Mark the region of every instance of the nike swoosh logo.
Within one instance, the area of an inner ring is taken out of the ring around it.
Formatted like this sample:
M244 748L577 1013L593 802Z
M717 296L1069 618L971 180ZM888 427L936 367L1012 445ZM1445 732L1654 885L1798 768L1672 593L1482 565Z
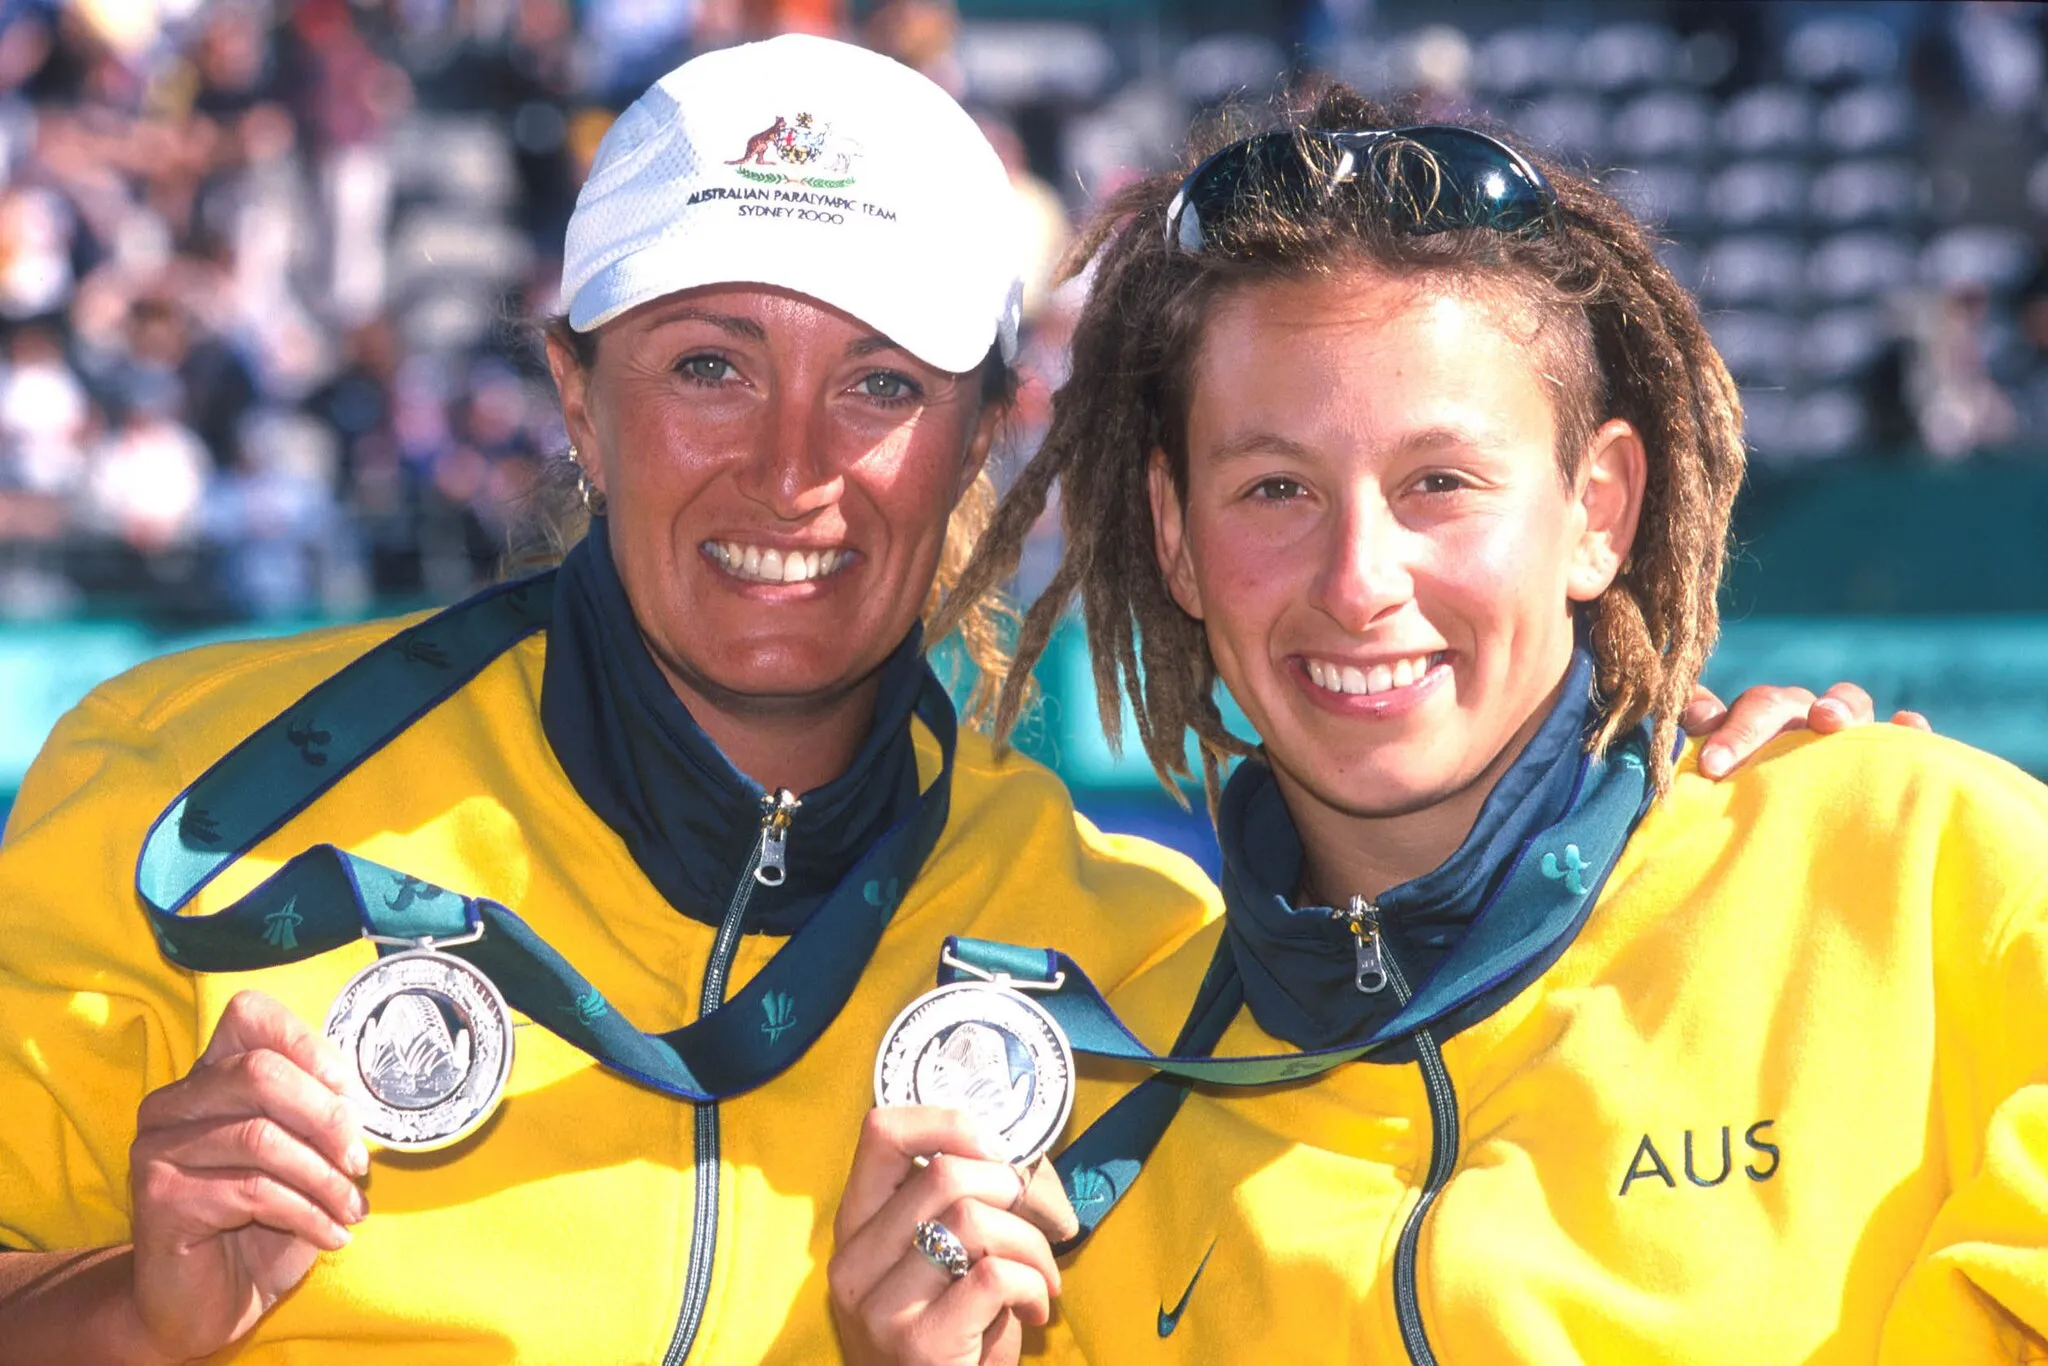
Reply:
M1214 1249L1215 1243L1214 1239L1179 1300L1170 1312L1162 1307L1158 1314L1157 1328L1158 1336L1163 1339L1169 1337L1175 1330Z

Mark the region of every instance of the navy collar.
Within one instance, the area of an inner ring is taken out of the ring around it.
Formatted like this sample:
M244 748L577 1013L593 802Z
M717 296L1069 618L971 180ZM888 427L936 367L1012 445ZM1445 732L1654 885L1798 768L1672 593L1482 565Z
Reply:
M699 921L718 924L761 834L763 788L738 770L694 721L649 653L610 554L606 524L600 517L560 566L544 668L540 712L548 742L579 795L622 839L636 864L674 908ZM788 830L785 883L754 886L747 931L789 935L803 924L845 872L919 802L918 771L910 718L928 668L921 652L921 631L916 626L882 666L876 714L868 736L845 774L804 794Z
M1270 769L1255 757L1242 762L1225 787L1219 812L1227 932L1243 983L1247 1007L1265 1032L1304 1049L1320 1048L1363 1037L1395 1015L1400 1004L1392 989L1369 995L1356 990L1353 935L1323 907L1297 907L1293 902L1303 863L1303 848ZM1382 938L1417 993L1488 906L1517 853L1566 814L1586 759L1585 741L1599 716L1594 697L1592 656L1576 648L1557 702L1515 762L1490 792L1464 842L1442 865L1379 896ZM1334 897L1369 889L1321 889Z

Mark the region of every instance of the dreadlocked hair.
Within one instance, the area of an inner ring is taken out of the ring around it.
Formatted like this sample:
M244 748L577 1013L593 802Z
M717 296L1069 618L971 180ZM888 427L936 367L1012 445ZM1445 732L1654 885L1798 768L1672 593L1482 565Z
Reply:
M968 726L987 732L996 726L997 701L1011 673L1010 641L1018 629L1017 614L997 582L963 594L962 576L992 520L999 499L986 463L951 512L940 562L921 615L927 624L926 649L933 652L957 630L973 679L962 714ZM554 566L588 531L589 514L582 500L577 462L565 451L545 462L526 497L523 513L512 528L499 566L502 578L532 573ZM993 346L977 372L983 406L1007 410L1014 405L1019 376ZM586 371L596 362L597 335L571 329L565 315L544 320L541 335L560 344Z
M1223 293L1262 281L1335 276L1362 268L1440 288L1485 291L1535 316L1537 366L1555 386L1560 475L1574 479L1594 432L1609 417L1632 423L1647 449L1647 481L1637 534L1615 582L1580 614L1594 657L1604 719L1589 743L1598 752L1648 718L1653 720L1652 777L1659 793L1669 785L1677 722L1719 631L1716 601L1732 506L1745 466L1739 395L1689 296L1657 259L1645 230L1593 180L1532 156L1559 199L1559 223L1545 234L1467 228L1418 236L1390 220L1372 194L1336 194L1309 204L1246 196L1198 254L1166 245L1166 211L1187 170L1240 136L1273 130L1397 128L1404 120L1346 87L1332 84L1259 120L1233 109L1192 140L1183 168L1131 185L1109 199L1064 263L1069 278L1093 265L1093 286L1073 334L1071 377L1056 396L1046 439L1007 493L955 589L967 601L1014 573L1025 537L1057 484L1065 549L1052 579L1024 615L994 720L999 741L1007 737L1025 703L1028 678L1064 610L1079 596L1105 735L1119 747L1123 701L1129 700L1139 740L1161 782L1178 797L1192 731L1212 813L1220 792L1221 763L1253 747L1226 730L1215 697L1217 677L1202 624L1176 604L1156 558L1147 466L1159 450L1184 496L1191 380L1207 315ZM1383 154L1429 156L1416 145L1390 139Z

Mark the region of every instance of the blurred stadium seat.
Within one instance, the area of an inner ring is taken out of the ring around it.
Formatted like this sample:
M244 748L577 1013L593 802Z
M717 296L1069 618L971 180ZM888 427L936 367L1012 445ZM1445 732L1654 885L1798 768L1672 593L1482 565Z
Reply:
M1622 105L1616 112L1611 133L1612 146L1624 157L1644 159L1671 158L1707 159L1714 153L1712 108L1707 99L1690 91L1667 89L1643 94Z
M1879 17L1868 12L1852 12L1806 20L1790 33L1784 47L1784 64L1787 75L1816 86L1864 80L1881 80L1894 76L1900 65L1899 41L1893 30Z
M1741 92L1725 103L1716 119L1715 135L1719 145L1732 155L1790 154L1804 151L1811 140L1814 115L1812 101L1804 91L1785 85L1762 85Z
M1709 184L1706 198L1718 226L1725 230L1736 231L1758 228L1787 228L1797 226L1805 214L1808 195L1808 176L1798 163L1782 160L1755 160L1735 163L1721 170Z
M1703 257L1701 296L1712 304L1766 303L1782 306L1796 302L1802 294L1805 254L1801 241L1789 235L1762 233L1719 238Z

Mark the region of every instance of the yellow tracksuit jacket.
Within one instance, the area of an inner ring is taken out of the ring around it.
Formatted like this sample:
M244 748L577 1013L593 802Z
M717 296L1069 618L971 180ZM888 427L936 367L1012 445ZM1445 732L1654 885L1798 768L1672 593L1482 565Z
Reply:
M1121 980L1217 915L1214 888L1193 864L1154 845L1095 832L1048 771L961 735L946 831L895 915L848 1008L805 1057L771 1083L721 1104L715 1209L696 1209L695 1108L607 1072L542 1027L519 1020L507 1100L480 1134L440 1153L376 1155L366 1187L370 1217L222 1361L258 1363L660 1362L675 1336L693 1238L715 1231L716 1258L691 1363L812 1362L837 1356L824 1282L832 1219L871 1089L874 1052L893 1015L932 982L945 935L1078 942L1109 979ZM128 1150L143 1094L187 1073L229 999L245 987L269 991L317 1027L342 982L374 959L367 942L261 973L193 976L159 955L132 887L138 847L156 813L236 741L395 629L387 622L259 644L214 647L151 663L98 689L60 725L25 781L0 852L0 1245L47 1250L124 1242L129 1232ZM511 906L641 1028L658 1033L693 1021L714 929L671 909L563 776L536 719L545 637L519 643L225 874L194 909L215 912L305 846L325 840L430 881ZM745 935L732 971L737 990L784 941ZM919 729L919 764L929 782L938 751Z
M2048 1360L2048 789L2001 762L1948 741L1879 725L1828 741L1785 739L1724 784L1700 779L1686 758L1671 792L1642 820L1577 938L1544 974L1493 1014L1441 1043L1440 1113L1456 1114L1455 1166L1421 1223L1413 1302L1429 1355L1457 1366L1509 1363L1986 1363ZM1129 1193L1065 1267L1061 1330L1094 1362L1409 1362L1394 1286L1395 1247L1424 1182L1437 1127L1422 1066L1352 1062L1311 1081L1246 1090L1197 1087ZM1172 1039L1217 940L1212 929L1114 995L1119 1012L1156 1048ZM1217 1054L1286 1051L1241 1013ZM1084 1120L1115 1094L1098 1085L1084 1091Z

